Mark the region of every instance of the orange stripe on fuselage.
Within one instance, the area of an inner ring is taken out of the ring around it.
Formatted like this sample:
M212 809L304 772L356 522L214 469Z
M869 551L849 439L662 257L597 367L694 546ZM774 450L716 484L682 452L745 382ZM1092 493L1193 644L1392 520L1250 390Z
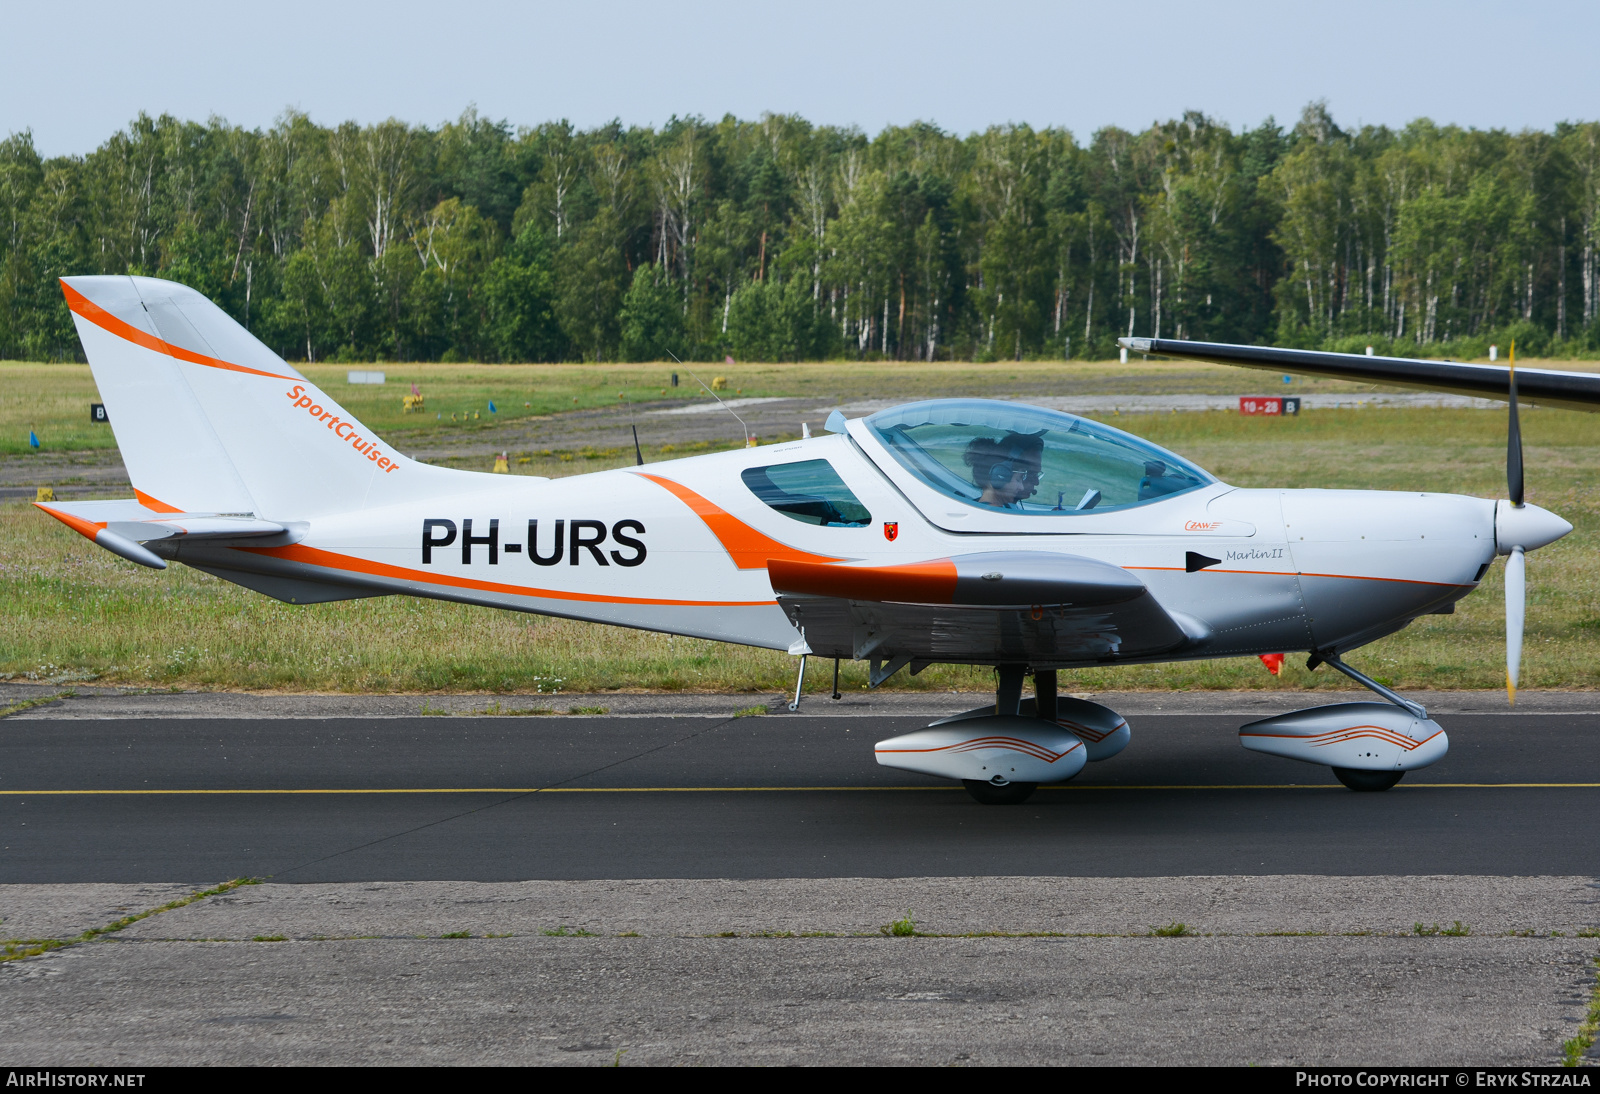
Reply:
M774 600L742 601L713 601L624 597L534 588L471 579L395 566L299 545L279 547L238 547L234 549L330 569L440 586L526 597L582 602L668 606L709 606L722 607L771 606Z
M1358 575L1331 574L1294 571L1262 571L1223 569L1215 567L1207 567L1194 573L1219 573L1270 576L1289 576L1346 580L1356 580L1425 585L1456 588L1466 588L1470 586L1457 583ZM1140 566L1126 566L1125 569L1132 570L1186 572L1184 567Z
M70 310L87 321L119 337L148 349L168 355L180 360L209 367L259 376L291 381L295 378L235 364L194 352L171 344L131 325L101 308L69 285L63 279L60 284Z
M767 569L769 560L825 564L839 562L843 559L808 552L789 546L773 539L746 524L695 492L669 479L637 471L641 477L656 483L674 494L699 516L727 551L739 570Z

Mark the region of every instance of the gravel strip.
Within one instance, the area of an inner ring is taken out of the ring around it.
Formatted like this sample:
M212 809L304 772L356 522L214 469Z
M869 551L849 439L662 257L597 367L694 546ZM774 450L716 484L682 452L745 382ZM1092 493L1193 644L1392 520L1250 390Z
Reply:
M777 717L940 717L992 702L992 694L975 692L851 692L837 702L824 695L807 695L797 716L787 711L788 695L752 694L615 693L585 694L318 695L215 692L164 692L67 683L0 682L0 707L72 692L72 696L8 716L7 721L128 718L374 718L415 717L426 714L526 717L528 711L568 712L575 708L602 708L610 717L726 717L761 706ZM1369 699L1367 693L1354 690L1295 691L1286 690L1077 693L1129 716L1144 714L1224 714L1254 718L1301 707ZM1407 692L1434 714L1600 714L1600 691L1519 691L1515 711L1508 709L1504 693L1498 691Z

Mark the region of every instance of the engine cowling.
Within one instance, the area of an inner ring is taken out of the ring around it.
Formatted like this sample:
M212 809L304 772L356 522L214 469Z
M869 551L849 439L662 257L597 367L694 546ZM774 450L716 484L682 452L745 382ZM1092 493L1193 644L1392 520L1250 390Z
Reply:
M1003 783L1061 783L1080 773L1087 760L1087 747L1073 732L1042 719L989 714L977 717L963 717L876 743L875 754L878 764L951 779Z
M1311 708L1252 722L1239 729L1240 742L1246 749L1332 767L1374 771L1407 771L1427 766L1441 759L1448 750L1448 737L1437 723L1387 703L1358 702Z

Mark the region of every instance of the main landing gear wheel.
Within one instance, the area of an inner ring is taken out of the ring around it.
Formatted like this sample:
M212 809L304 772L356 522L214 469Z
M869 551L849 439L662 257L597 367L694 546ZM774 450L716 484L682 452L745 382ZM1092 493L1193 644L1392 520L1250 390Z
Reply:
M976 780L963 780L963 784L969 793L977 802L987 805L1011 805L1020 804L1027 800L1037 787L1038 783L1026 782L1013 782L997 785L991 782Z
M1341 783L1353 791L1364 792L1384 791L1396 785L1404 775L1403 771L1390 770L1386 771L1360 770L1335 767L1331 769Z

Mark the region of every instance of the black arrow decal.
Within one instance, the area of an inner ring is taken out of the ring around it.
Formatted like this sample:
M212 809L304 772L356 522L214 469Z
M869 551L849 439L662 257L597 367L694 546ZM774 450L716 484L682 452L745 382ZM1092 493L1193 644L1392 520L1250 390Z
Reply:
M1220 559L1210 557L1191 551L1187 551L1185 559L1185 570L1190 574L1220 563Z

